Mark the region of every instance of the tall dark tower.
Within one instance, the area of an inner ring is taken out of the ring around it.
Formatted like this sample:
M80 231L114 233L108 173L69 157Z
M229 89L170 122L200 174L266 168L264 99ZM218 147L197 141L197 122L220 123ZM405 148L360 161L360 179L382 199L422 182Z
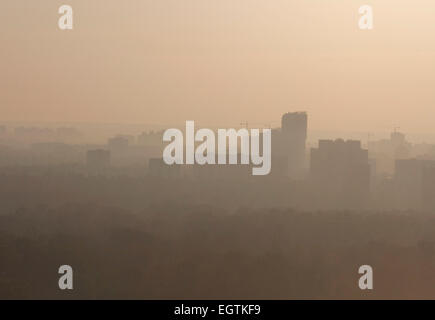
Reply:
M287 113L282 116L282 126L281 130L282 134L282 143L283 153L287 156L288 162L288 175L292 178L300 178L304 173L306 166L306 151L307 125L307 116L306 112L293 112L291 113Z

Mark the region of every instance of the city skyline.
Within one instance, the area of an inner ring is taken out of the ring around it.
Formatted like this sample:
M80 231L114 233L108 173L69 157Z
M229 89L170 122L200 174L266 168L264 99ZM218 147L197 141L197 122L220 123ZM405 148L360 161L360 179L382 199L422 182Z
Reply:
M253 0L1 0L0 5L0 217L0 299L90 299L131 299L168 300L155 306L161 308L172 299L180 299L176 307L153 318L148 312L151 302L143 309L153 320L172 315L228 316L257 315L268 320L272 308L265 305L275 298L285 310L276 320L294 310L283 300L324 299L435 299L435 104L435 41L435 2L428 0ZM219 306L208 299L225 299Z

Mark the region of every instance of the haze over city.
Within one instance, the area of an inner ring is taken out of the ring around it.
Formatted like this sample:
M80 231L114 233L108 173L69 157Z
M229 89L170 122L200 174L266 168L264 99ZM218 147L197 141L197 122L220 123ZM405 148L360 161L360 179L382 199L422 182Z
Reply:
M373 28L362 29L359 23L362 0L127 0L73 0L68 7L70 24L61 25L63 1L2 0L0 4L0 279L0 299L435 299L435 97L433 88L435 83L435 5L432 1L372 0ZM369 270L376 281L361 282L361 270Z

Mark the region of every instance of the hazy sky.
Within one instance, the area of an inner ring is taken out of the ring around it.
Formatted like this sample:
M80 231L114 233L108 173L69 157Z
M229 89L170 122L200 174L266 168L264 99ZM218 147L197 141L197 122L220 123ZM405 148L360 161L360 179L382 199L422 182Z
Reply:
M309 128L316 130L390 130L396 125L406 132L435 132L435 4L433 0L236 0L43 0L0 0L0 121L67 121L170 124L193 120L204 125L233 126L246 120L252 123L277 125L282 112L305 110L309 112ZM70 4L74 10L74 31L60 31L57 26L60 4ZM374 31L363 31L358 28L358 8L366 3L372 5L374 10Z

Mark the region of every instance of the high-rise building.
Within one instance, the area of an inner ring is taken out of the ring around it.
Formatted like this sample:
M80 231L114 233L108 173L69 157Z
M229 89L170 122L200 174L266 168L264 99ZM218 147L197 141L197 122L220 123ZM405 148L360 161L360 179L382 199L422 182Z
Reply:
M361 141L351 140L345 141L341 139L334 140L319 140L319 147L311 149L310 168L310 173L313 184L313 188L318 191L318 201L326 207L341 208L359 208L364 207L369 199L370 179L370 170L368 158L368 151L361 148Z
M306 167L306 149L307 127L307 114L304 112L293 112L291 113L287 113L282 116L281 137L280 145L275 147L281 148L283 156L287 157L288 163L288 176L294 178L300 178L303 174Z

